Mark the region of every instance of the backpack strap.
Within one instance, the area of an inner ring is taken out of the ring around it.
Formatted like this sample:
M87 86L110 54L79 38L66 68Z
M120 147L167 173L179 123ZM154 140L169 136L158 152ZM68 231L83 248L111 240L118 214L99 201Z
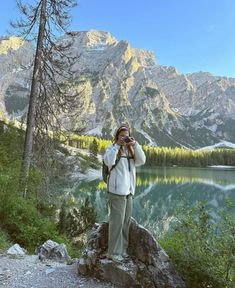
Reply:
M127 158L128 162L129 172L130 170L130 159L135 159L132 157L126 156L128 157L124 156L119 156L121 157L117 157L117 158L114 165L112 166L109 172L110 173L116 166L121 158Z
M119 161L121 157L117 157L115 161L115 163L111 168L109 172L109 173L115 168Z
M111 168L109 171L107 179L107 185L110 185L108 184L111 171L115 168L119 161L121 157L117 157L119 158L116 158L115 163Z

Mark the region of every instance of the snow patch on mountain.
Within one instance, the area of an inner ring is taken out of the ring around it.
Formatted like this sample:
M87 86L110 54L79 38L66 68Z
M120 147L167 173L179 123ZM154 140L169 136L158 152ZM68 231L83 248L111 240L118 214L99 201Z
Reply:
M212 150L218 148L235 148L235 144L227 141L222 141L213 145L207 146L197 149L198 150Z
M85 133L88 135L102 135L102 126L100 125L98 126L97 127L90 130Z

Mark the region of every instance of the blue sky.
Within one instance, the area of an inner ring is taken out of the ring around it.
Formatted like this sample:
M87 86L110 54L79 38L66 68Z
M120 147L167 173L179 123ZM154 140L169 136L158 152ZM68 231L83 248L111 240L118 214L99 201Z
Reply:
M182 73L187 73L199 71L208 71L214 75L235 77L235 0L143 0L79 0L79 6L72 11L73 19L71 30L80 30L95 29L108 31L119 40L127 40L133 47L153 50L155 55L156 63L163 65L169 65L174 66ZM0 35L5 35L11 19L17 17L16 5L14 0L9 0L1 2L0 17Z

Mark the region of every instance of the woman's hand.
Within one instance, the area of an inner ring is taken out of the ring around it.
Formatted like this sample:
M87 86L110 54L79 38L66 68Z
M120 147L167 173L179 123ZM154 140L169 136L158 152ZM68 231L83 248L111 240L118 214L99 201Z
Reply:
M127 144L129 147L129 145L134 146L136 141L135 140L133 137L129 137L129 141L130 140Z

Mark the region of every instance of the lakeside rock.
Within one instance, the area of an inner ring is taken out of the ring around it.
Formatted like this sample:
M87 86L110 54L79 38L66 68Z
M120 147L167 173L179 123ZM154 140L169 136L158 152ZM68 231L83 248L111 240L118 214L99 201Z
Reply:
M154 287L163 288L182 288L186 287L185 284L175 269L166 253L154 239L149 231L139 224L132 218L130 227L128 252L130 257L119 263L114 262L106 258L105 255L107 249L108 237L108 223L106 222L96 225L88 240L87 246L78 262L78 272L83 275L95 277L104 281L110 282L120 287L141 287L150 288Z

